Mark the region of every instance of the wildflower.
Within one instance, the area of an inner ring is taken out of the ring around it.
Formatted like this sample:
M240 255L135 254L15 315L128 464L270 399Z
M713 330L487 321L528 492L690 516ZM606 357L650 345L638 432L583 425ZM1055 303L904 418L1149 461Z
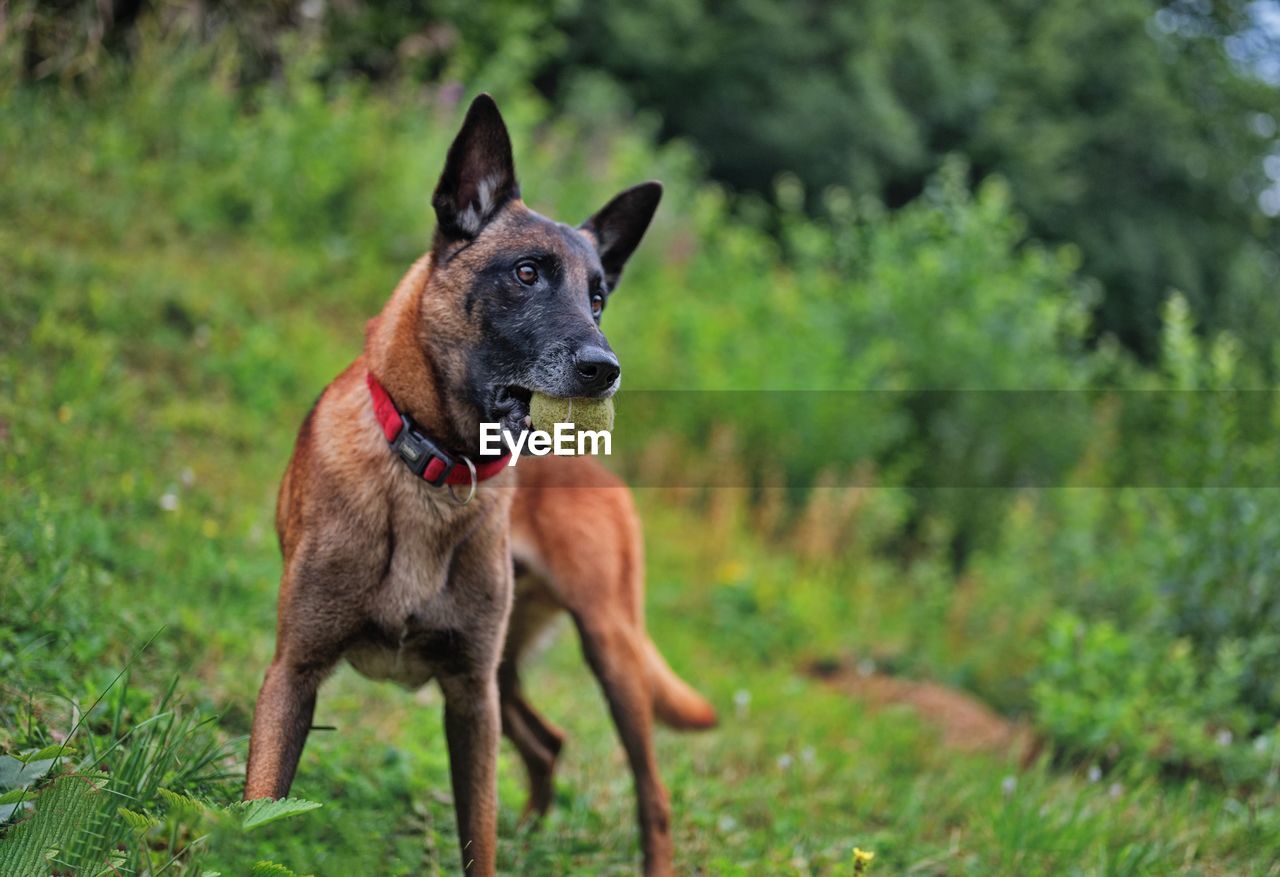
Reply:
M794 759L790 753L784 753L778 757L777 762L779 769L786 771L792 766Z
M864 874L869 868L871 863L875 856L874 852L865 850L855 847L853 851L853 857L854 875Z
M179 504L178 496L171 490L166 492L160 497L159 504L164 511L170 512L177 511Z
M749 691L744 689L739 689L733 696L733 700L737 713L739 717L745 717L748 711L751 700L751 695Z
M1005 797L1011 797L1016 790L1017 782L1016 778L1012 775L1007 775L1002 779L1001 788Z
M1101 778L1102 772L1099 766L1094 764L1089 767L1087 776L1090 783L1097 783Z
M718 578L721 583L730 583L740 581L743 579L747 571L746 565L739 561L731 560L720 565L717 571Z

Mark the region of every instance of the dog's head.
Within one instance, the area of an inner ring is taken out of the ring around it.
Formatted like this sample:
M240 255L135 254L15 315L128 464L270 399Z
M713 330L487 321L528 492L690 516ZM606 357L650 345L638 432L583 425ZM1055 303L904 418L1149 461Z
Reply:
M452 415L460 435L475 437L479 422L496 422L514 433L524 429L532 391L560 397L608 397L620 386L621 368L600 327L601 314L620 277L624 264L641 240L661 197L661 184L651 181L624 191L576 228L538 215L521 202L508 133L495 102L486 94L475 99L451 148L432 201L437 217L431 278L422 294L420 337L430 349L451 403Z

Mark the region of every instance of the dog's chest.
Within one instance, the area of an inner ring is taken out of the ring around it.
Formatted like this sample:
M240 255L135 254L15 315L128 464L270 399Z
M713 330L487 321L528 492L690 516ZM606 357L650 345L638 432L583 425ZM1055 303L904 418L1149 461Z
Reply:
M474 603L491 583L469 580L457 572L466 552L472 550L467 538L472 529L480 524L485 511L479 508L469 512L422 502L417 496L410 496L398 503L393 513L386 574L367 605L365 627L346 652L347 661L362 675L416 688L440 674L465 672L474 635Z

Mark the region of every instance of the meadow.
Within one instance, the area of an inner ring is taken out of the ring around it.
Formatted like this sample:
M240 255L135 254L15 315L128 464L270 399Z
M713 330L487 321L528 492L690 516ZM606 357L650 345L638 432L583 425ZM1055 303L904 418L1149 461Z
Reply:
M917 200L897 210L836 190L828 220L808 219L797 179L782 178L775 221L734 209L680 143L656 146L651 120L552 109L515 85L497 95L511 128L526 201L551 216L584 217L617 188L655 176L668 185L659 217L604 318L627 374L617 429L625 437L628 391L848 391L857 411L805 410L726 422L714 405L688 407L621 468L633 478L646 530L649 629L675 668L717 704L722 726L699 736L659 732L660 763L672 796L679 868L699 874L851 874L854 848L874 851L873 875L1280 875L1279 498L1269 481L1280 407L1217 405L1232 387L1266 388L1279 359L1246 349L1226 332L1202 332L1179 295L1164 302L1158 358L1143 362L1090 330L1098 292L1074 247L1038 244L997 176L973 186L960 158L948 163ZM442 88L316 84L301 55L282 78L245 92L215 54L153 46L127 70L80 89L6 87L0 102L0 672L0 872L19 874L453 874L454 830L438 695L371 684L344 668L326 685L294 790L299 813L254 814L235 808L254 696L271 653L279 561L272 521L275 493L297 426L319 391L362 347L363 326L430 238L429 194L462 105ZM569 733L552 814L537 831L518 824L524 778L505 743L500 764L502 870L517 874L634 874L638 863L629 774L600 697L567 628L526 680L532 701ZM899 696L870 697L859 679L937 683L1008 722L1009 738L975 743L949 735L947 718ZM998 398L953 390L1056 391L1084 401L1083 417L1057 418L1036 404L997 419ZM762 435L804 437L776 482L749 485ZM1107 404L1118 390L1189 402L1119 411ZM708 487L687 474L710 466L741 487ZM828 465L834 444L850 469Z

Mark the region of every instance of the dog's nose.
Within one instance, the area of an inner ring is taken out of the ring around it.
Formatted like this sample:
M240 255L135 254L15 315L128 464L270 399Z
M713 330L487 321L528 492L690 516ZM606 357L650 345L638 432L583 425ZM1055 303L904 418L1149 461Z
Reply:
M613 353L598 346L589 346L578 351L575 358L575 369L584 393L601 393L612 387L620 375L620 368L617 358Z

